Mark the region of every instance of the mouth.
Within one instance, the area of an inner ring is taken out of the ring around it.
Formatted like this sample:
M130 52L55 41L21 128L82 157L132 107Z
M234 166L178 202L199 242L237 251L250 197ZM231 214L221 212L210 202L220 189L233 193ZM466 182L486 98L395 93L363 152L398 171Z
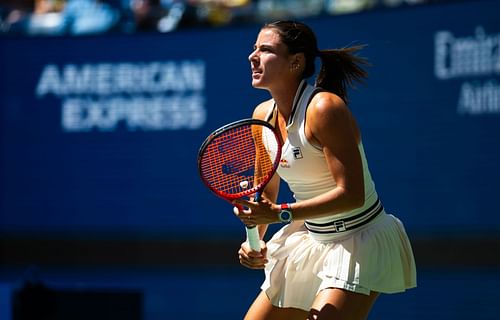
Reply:
M252 68L252 77L257 77L261 75L262 74L262 70L258 69L256 69Z

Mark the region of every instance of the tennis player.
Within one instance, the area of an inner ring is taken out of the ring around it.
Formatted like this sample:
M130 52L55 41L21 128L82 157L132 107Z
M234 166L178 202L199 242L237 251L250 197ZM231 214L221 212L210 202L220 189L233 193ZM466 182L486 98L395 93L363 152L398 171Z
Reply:
M416 268L410 243L402 223L394 216L385 212L375 189L364 152L360 131L348 107L347 91L356 82L361 81L368 75L362 67L368 62L355 54L361 47L349 47L340 49L318 50L316 36L309 27L299 22L281 21L264 25L260 31L249 59L251 66L253 87L267 90L272 97L255 108L254 117L268 121L277 128L284 142L283 153L278 172L265 189L261 202L240 200L234 202L249 208L236 214L246 224L257 224L263 240L268 225L274 223L286 223L267 243L261 241L261 252L252 251L247 243L243 243L238 253L241 264L249 268L265 270L265 280L261 286L262 290L248 311L245 319L328 319L357 320L366 319L379 294L401 292L416 286ZM280 177L287 182L296 199L294 203L277 204ZM321 67L313 86L305 80L314 75L316 58L320 59Z

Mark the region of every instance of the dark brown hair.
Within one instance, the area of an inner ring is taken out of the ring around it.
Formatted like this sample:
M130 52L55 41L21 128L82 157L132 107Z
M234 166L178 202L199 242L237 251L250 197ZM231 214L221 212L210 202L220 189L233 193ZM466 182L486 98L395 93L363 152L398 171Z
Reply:
M275 30L279 35L281 40L288 48L290 54L301 53L305 54L305 68L302 76L303 80L314 75L315 71L315 58L320 56L321 62L320 70L316 78L315 85L336 94L346 103L348 103L348 95L347 88L354 87L356 82L362 82L368 75L366 71L362 68L362 65L369 65L368 61L364 58L355 55L355 53L364 47L364 45L353 46L337 49L318 50L316 37L311 28L302 23L294 21L278 21L265 24L262 29L270 28Z

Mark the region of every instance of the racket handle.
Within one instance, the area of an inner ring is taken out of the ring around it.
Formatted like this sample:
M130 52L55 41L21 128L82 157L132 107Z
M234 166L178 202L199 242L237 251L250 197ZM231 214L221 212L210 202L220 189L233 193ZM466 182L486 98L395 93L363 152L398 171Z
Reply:
M255 226L245 226L247 238L247 240L249 244L251 249L254 251L260 252L260 239L257 226L253 225ZM245 209L240 205L236 204L235 206L239 211L243 211Z
M258 228L255 226L246 226L247 237L247 241L248 241L251 248L254 251L260 252L260 239L258 231ZM260 192L256 192L254 196L254 201L259 203L260 199Z
M257 226L246 226L247 240L249 244L251 249L254 251L260 252L261 251L260 244L260 239Z

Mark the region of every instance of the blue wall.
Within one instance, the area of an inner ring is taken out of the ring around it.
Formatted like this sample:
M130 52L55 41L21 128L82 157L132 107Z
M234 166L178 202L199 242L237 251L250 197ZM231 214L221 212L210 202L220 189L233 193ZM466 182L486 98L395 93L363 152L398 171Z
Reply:
M228 205L205 190L197 175L196 156L198 147L209 132L225 123L249 116L254 106L268 94L251 88L249 66L247 59L260 26L250 26L228 29L180 31L175 33L126 36L116 35L70 38L0 38L0 99L1 155L0 232L129 232L170 236L203 233L239 234L241 230ZM500 26L498 22L499 3L495 1L476 1L446 5L422 6L344 16L318 18L306 21L317 31L320 48L340 47L354 43L369 44L363 53L373 64L367 84L352 92L352 109L360 122L371 167L379 191L387 209L402 218L410 232L500 230L500 220L495 203L500 175L497 164L500 159L497 140L500 132ZM207 210L218 218L207 220Z

